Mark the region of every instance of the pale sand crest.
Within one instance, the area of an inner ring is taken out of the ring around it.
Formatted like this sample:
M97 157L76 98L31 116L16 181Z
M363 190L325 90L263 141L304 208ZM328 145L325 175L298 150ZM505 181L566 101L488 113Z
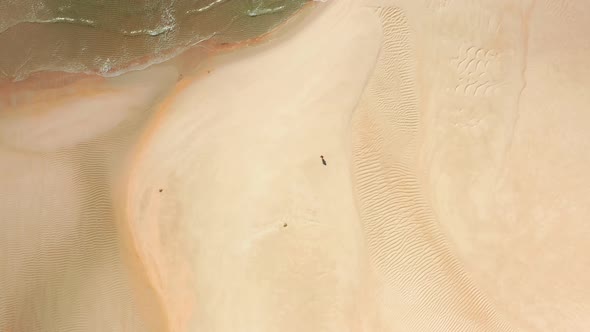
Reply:
M168 63L116 78L81 80L51 93L53 104L39 102L0 111L0 177L4 189L0 198L0 217L3 222L0 265L12 267L0 284L0 331L395 331L582 331L590 329L588 239L590 139L589 49L590 3L579 1L436 1L339 0L317 5L312 14L269 43L218 56L201 65L199 74L177 81L178 67Z

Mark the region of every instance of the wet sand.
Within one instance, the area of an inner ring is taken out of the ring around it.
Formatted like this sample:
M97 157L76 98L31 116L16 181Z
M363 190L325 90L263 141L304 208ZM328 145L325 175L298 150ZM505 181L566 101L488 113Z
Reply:
M0 61L0 80L20 81L35 73L49 71L94 74L111 77L119 75L132 69L137 70L168 60L195 46L215 48L221 45L237 43L257 37L277 27L304 7L312 0L257 0L237 1L215 0L138 0L125 3L115 0L66 1L62 0L24 0L20 1L6 1L0 4L0 47L3 51Z
M590 295L586 289L590 263L586 256L589 177L585 174L588 164L588 76L590 44L585 37L590 6L582 2L444 1L339 0L320 5L274 34L269 42L237 48L195 62L189 51L176 60L112 78L79 76L54 88L25 81L2 86L0 121L0 179L5 189L0 197L0 218L3 222L0 266L7 266L0 289L0 331L105 331L581 331L588 328Z

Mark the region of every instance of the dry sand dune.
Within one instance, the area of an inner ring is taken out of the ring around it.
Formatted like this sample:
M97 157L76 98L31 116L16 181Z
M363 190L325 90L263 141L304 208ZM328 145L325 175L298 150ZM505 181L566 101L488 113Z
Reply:
M590 3L582 1L338 0L314 5L264 43L223 53L196 64L188 56L116 77L74 76L67 82L55 81L59 74L0 85L0 222L0 331L584 331L590 329L590 260L587 256L590 176L585 173L590 163L590 93L590 41L584 34L589 28Z

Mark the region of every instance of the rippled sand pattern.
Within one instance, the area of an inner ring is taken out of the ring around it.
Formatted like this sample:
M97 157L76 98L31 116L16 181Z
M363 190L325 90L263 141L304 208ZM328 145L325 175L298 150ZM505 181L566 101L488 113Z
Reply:
M54 94L55 104L44 103L7 110L21 115L12 116L8 113L2 114L2 185L5 189L0 196L3 229L0 259L2 267L0 331L162 331L157 324L159 312L157 301L150 300L149 288L140 275L131 272L133 265L125 261L125 247L118 229L113 191L121 186L117 180L122 158L133 142L134 133L148 114L152 103L166 90L157 84L148 84L143 89L143 96L131 101L123 95L131 93L126 84L136 84L143 75L132 75L113 93L112 88L93 84L92 95L85 97L83 106L76 103L84 93L83 83L68 87L75 92L75 97L65 98L58 93ZM138 299L133 296L133 290L145 297L143 303L155 321L148 326L149 319L138 316ZM175 72L159 75L163 87L176 81ZM93 123L92 128L83 129L89 122Z
M125 73L72 74L39 72L22 81L0 81L0 332L59 331L257 331L452 332L590 331L589 255L590 184L590 112L590 40L590 3L584 1L442 0L337 0L313 3L281 28L262 38L303 3L268 0L236 2L245 6L222 39L202 44L168 61ZM31 14L16 2L5 2L20 19L2 21L1 45L26 46L26 41L13 38L48 24L56 37L74 36L74 31L99 29L116 18L85 17L93 23L26 23L46 19L59 8ZM161 17L145 17L144 31L133 37L134 22L126 22L109 32L122 38L115 41L91 33L82 39L117 55L116 44L144 54L163 51L150 43L167 35ZM178 4L187 16L218 12L230 16L236 13L226 1L199 1ZM165 2L154 2L152 10L160 13ZM11 62L12 78L23 68ZM20 57L0 59L2 65Z
M468 331L479 327L501 331L509 331L508 327L499 320L491 306L468 279L459 262L450 251L443 234L439 230L432 208L428 205L413 166L416 156L417 135L420 115L418 109L415 48L405 15L398 9L387 8L378 11L383 27L384 36L380 58L355 115L353 157L355 185L359 199L359 213L367 238L369 253L385 283L383 290L383 314L391 318L390 330L419 331Z

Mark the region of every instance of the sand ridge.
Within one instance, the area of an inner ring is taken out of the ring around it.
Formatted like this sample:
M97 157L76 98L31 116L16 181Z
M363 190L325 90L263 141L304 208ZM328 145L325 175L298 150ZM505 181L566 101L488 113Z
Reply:
M0 181L5 189L0 195L0 266L10 266L0 283L0 331L433 331L582 331L589 328L587 241L588 192L588 104L588 39L584 37L590 5L582 1L334 0L308 7L309 11L265 43L188 51L174 61L112 78L72 77L54 89L27 81L0 86ZM214 56L203 62L191 56Z

